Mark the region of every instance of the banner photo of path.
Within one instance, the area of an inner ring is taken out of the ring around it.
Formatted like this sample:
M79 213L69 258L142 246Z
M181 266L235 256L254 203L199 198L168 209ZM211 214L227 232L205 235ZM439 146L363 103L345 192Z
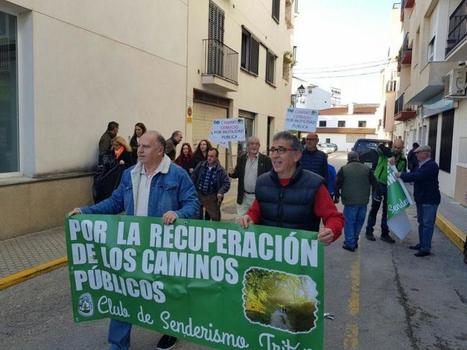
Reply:
M256 225L243 230L236 224L195 220L177 220L174 225L163 225L160 218L126 216L122 215L80 215L66 219L66 233L73 315L76 322L113 318L218 349L286 349L323 350L323 308L324 304L323 247L317 240L317 233Z

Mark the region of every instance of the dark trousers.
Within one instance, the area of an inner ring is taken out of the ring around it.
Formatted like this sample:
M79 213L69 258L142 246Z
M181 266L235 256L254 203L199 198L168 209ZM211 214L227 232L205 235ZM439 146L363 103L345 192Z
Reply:
M375 194L373 195L371 207L367 220L366 233L368 235L372 235L375 227L377 214L382 203L383 205L381 221L381 234L386 235L390 232L387 223L387 186L383 184L379 183L378 188Z
M198 192L198 196L201 206L201 215L200 219L209 220L209 218L213 221L221 221L220 203L218 202L217 193L207 195L201 194L203 193ZM206 212L209 216L203 218L203 207Z

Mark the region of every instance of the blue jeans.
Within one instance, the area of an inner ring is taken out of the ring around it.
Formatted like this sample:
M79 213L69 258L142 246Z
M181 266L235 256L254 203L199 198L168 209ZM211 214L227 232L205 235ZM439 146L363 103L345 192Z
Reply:
M347 247L354 248L357 246L359 235L364 223L367 209L367 205L354 205L350 206L344 206L344 210L343 212L345 220L344 229L344 234L345 238L344 243Z
M418 230L419 235L420 251L425 252L431 252L431 245L434 228L435 223L438 204L420 204L416 203L417 211L417 220L419 225Z
M109 327L108 340L111 345L110 350L128 350L130 346L130 338L132 325L129 323L112 319L111 318Z

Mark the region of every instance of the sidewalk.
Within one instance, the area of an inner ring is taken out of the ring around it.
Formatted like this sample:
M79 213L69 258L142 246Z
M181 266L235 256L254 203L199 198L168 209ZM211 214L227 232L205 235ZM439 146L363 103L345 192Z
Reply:
M0 290L42 272L64 265L66 261L64 258L66 254L64 231L63 226L51 229L34 233L11 239L0 241ZM467 208L462 206L449 197L442 195L442 201L438 211L437 225L439 229L447 235L459 249L462 249L463 242L466 238L467 228ZM236 193L237 185L236 181L232 181L232 185L231 189L226 196L222 208L222 221L233 221L236 217Z

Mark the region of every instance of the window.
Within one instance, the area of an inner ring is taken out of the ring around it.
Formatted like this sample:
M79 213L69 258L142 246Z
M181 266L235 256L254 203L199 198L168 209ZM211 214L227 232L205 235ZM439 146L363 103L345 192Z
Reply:
M324 119L324 121L322 120L320 121L319 122L319 127L326 127L327 123Z
M432 62L434 58L434 53L435 37L433 37L429 43L427 49L427 62Z
M328 143L331 143L331 139L329 138L324 139L327 140L324 142Z
M453 109L443 112L442 118L441 137L440 151L439 164L439 168L444 171L450 173L451 171L452 145L453 133L454 113Z
M258 75L259 46L259 43L246 29L242 29L242 41L241 64L241 68L255 75Z
M19 140L17 100L17 51L16 47L17 21L16 17L2 12L0 12L0 84L1 88L0 109L0 173L16 172L19 171Z
M272 0L272 18L278 23L279 23L280 13L280 0Z
M345 127L345 121L343 120L339 120L338 123L338 127Z
M365 121L358 121L358 127L360 127L365 128L367 124L367 122Z
M274 84L275 67L275 63L276 57L274 54L269 51L267 51L266 56L266 82L271 83L269 84Z
M239 118L241 118L244 120L245 128L245 141L238 142L237 149L237 154L240 155L246 152L247 152L247 141L250 137L254 135L254 123L256 115L256 113L248 112L250 111L239 110Z
M224 11L211 1L210 0L209 7L208 31L209 45L208 43L207 67L207 73L222 76L224 75L224 54L223 50L224 34L224 17L225 19Z
M429 123L428 140L428 144L431 148L432 152L431 157L432 159L436 159L436 151L437 135L438 115L436 115L429 118Z

